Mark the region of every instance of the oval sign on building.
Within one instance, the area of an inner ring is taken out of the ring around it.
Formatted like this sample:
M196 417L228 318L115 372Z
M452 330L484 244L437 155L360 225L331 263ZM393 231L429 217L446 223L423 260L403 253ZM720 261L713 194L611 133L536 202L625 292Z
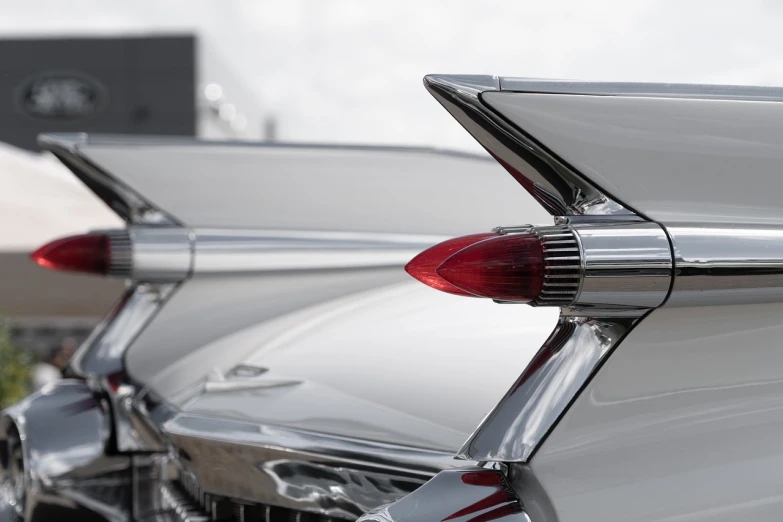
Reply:
M91 117L97 114L105 104L107 96L105 88L97 81L83 74L73 72L41 73L28 79L18 88L18 100L24 112L30 116L38 118L61 120L77 120Z

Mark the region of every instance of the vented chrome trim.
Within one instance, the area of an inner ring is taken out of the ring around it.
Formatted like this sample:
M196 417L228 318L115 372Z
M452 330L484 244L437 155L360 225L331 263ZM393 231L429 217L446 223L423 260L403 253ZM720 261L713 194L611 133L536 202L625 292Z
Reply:
M110 245L110 260L107 275L122 277L130 277L132 270L132 249L130 235L127 230L108 230L104 232L108 238Z
M536 234L542 243L544 260L544 281L541 293L532 306L559 306L571 315L597 317L640 316L650 309L661 305L667 297L672 281L672 252L666 233L661 226L655 223L635 221L600 221L567 223L551 226L536 226L498 227L493 230L502 235L518 233Z
M583 265L581 248L573 231L568 226L554 226L552 227L536 227L532 230L541 240L543 249L545 278L541 293L534 304L548 306L567 306L573 303L578 296L582 279Z

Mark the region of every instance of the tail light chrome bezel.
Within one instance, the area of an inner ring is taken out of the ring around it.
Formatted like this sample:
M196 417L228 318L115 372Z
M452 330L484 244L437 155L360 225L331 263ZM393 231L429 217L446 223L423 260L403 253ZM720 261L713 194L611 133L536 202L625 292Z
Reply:
M493 230L499 235L512 238L516 235L526 242L533 234L539 239L543 252L541 268L543 279L540 293L530 304L537 306L559 306L571 315L588 315L592 317L623 316L638 316L664 303L670 290L673 272L673 257L668 237L664 229L656 223L631 221L631 222L566 223L552 226L537 226L499 227ZM491 244L494 238L475 242L462 250L451 254L447 259L452 259L470 248L476 250ZM506 303L502 297L480 294Z

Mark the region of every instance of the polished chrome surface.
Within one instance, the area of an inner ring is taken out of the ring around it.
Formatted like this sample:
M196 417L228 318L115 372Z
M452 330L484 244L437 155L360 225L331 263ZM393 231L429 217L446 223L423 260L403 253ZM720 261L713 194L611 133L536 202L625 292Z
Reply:
M480 468L460 468L440 472L427 483L409 495L388 505L375 508L360 518L359 522L398 522L453 521L460 522L497 520L511 522L531 522L517 494L512 488L502 472Z
M114 307L81 345L71 360L69 370L78 376L99 375L107 375L123 371L124 367L123 358L126 350L138 335L161 308L174 291L174 285L134 285L129 288Z
M583 311L587 315L609 313L613 310L637 310L640 314L647 310L661 305L666 300L672 281L672 254L668 238L662 227L655 223L630 222L605 224L576 223L572 226L582 251L583 277L581 288L572 308Z
M666 226L673 244L675 260L675 275L672 292L666 306L694 306L722 304L769 303L783 301L783 228L768 226L718 225L695 225L686 224Z
M541 294L532 305L537 306L561 306L568 315L600 316L641 315L648 310L661 305L665 301L672 283L672 253L668 237L662 227L655 223L635 221L579 221L573 224L566 218L562 224L549 227L536 226L498 227L493 229L500 234L533 233L539 237L543 246L544 280Z
M16 509L26 522L58 516L50 513L69 509L72 516L78 516L78 508L101 514L108 520L126 520L129 503L130 483L130 459L122 456L107 456L106 451L110 436L110 414L84 382L65 380L50 385L2 412L0 419L0 443L9 445L10 455L20 455L2 474L4 483L10 482L15 492L13 498Z
M224 229L194 229L195 250L193 272L197 276L216 274L241 273L288 270L314 270L402 266L423 249L445 239L441 236L429 236L357 233Z
M321 514L330 517L354 519L369 509L395 500L413 491L438 472L457 464L450 453L434 451L274 426L187 414L179 414L164 424L162 429L180 456L178 462L186 479L196 486L192 493L196 498L206 494Z
M149 282L177 283L189 276L192 270L193 249L191 232L185 228L167 227L145 227L131 226L128 230L130 234L132 247L132 271L131 278L136 281Z
M703 99L740 100L751 101L783 101L783 91L780 87L735 85L619 82L591 82L567 80L501 77L497 79L500 91L508 91L534 93L609 96Z
M481 93L499 91L498 77L430 75L424 78L426 88L515 178L549 213L556 216L567 215L622 215L632 220L635 214L614 200L527 134L515 127L483 102Z
M598 319L562 315L554 331L512 387L458 452L458 457L482 461L524 462L529 459L579 393L607 354L622 338L635 322L634 318Z

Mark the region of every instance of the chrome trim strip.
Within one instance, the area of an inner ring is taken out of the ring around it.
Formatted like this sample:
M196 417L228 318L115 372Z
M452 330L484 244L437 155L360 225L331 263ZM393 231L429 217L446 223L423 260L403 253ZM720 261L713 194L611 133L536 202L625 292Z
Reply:
M697 306L727 304L769 303L783 301L783 228L768 226L726 225L721 226L713 225L702 226L689 224L675 225L665 227L671 238L674 251L675 276L671 294L665 306Z
M413 491L437 473L458 464L450 453L350 438L281 427L181 413L163 424L162 430L180 456L179 462L184 474L192 474L197 481L200 492L244 501L261 503L341 518L356 518L367 510L398 499Z
M423 236L388 234L308 232L301 231L194 229L194 250L193 273L195 277L232 273L253 273L270 271L336 269L402 266L423 249L447 238L436 236Z
M197 145L206 149L225 148L239 149L256 148L260 149L301 150L310 149L328 151L366 151L434 154L483 161L494 161L485 155L457 150L434 147L409 145L409 146L388 145L300 142L274 143L216 139L204 140L192 137L180 136L89 133L47 133L39 136L38 141L47 145L58 146L69 150L83 146L140 147L148 148ZM498 85L496 81L493 86L497 91ZM485 78L479 75L475 78Z
M108 237L110 246L110 261L107 275L121 277L130 277L132 268L132 248L130 235L127 229L116 230L94 231L97 233L103 233Z
M581 287L583 268L583 258L580 246L574 232L568 226L555 226L551 227L533 227L533 232L541 239L544 257L544 280L541 293L534 303L539 306L566 306L572 304L578 296Z
M541 205L553 216L574 215L622 215L626 220L638 217L634 213L609 197L588 180L579 175L575 170L535 140L511 124L482 101L481 96L482 92L499 91L499 82L497 77L438 75L429 75L424 78L425 87L484 148L488 150Z
M598 319L563 315L549 338L505 396L489 414L457 453L458 458L482 461L527 462L605 358L639 319L633 318Z
M779 87L756 86L664 83L604 82L591 82L568 80L501 77L499 81L501 91L507 91L531 93L577 95L643 97L672 98L738 100L759 101L783 101L783 90Z

